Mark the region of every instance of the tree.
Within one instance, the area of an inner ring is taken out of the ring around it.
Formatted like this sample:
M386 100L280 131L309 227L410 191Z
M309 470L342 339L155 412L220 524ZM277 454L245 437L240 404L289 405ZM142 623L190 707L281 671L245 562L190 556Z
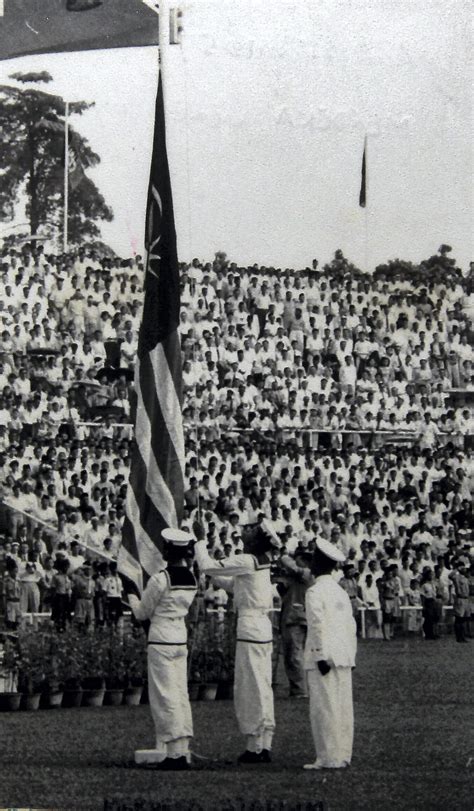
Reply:
M22 192L26 195L26 211L30 224L31 235L35 235L42 225L52 225L63 233L63 216L65 100L34 86L52 81L48 72L14 73L10 77L16 84L0 86L0 129L2 133L2 148L0 152L0 218L12 221ZM96 222L100 220L112 221L113 213L94 183L84 172L86 168L96 166L101 159L91 148L86 138L80 135L69 123L69 166L70 170L68 234L70 242L79 243L88 238L101 236ZM82 101L69 104L69 115L81 115L94 105Z

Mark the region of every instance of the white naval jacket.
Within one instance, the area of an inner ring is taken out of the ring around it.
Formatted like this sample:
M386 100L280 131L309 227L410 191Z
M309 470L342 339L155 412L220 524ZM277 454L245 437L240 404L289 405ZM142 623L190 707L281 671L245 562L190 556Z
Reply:
M262 563L255 556L248 554L234 555L219 561L212 558L209 554L206 541L202 540L195 544L195 559L201 571L212 576L214 583L227 590L233 590L234 604L238 614L237 633L237 641L247 641L267 643L272 641L272 624L268 614L273 606L273 593L270 576L270 561Z
M316 669L318 661L323 660L327 661L329 665L337 667L354 667L357 646L356 625L353 616L351 603L347 594L330 574L317 577L315 584L307 589L305 601L307 624L307 635L304 654L304 666L307 671Z
M149 642L165 645L185 645L187 640L187 631L185 621L187 614L197 592L197 584L192 572L185 567L170 567L152 576L147 585L141 599L133 595L129 596L130 607L138 620L150 620L150 627L148 635Z

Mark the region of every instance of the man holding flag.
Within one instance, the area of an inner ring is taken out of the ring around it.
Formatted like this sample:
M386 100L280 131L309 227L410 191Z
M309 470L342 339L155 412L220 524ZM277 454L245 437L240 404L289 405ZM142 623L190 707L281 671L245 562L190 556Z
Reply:
M197 582L187 563L188 555L192 548L193 540L192 536L177 529L169 528L162 531L163 553L168 566L150 578L141 600L133 594L129 595L130 606L136 618L141 621L150 620L148 639L148 686L150 706L155 728L155 750L138 751L135 756L137 762L154 762L159 769L182 770L188 768L190 759L189 743L193 733L192 717L187 684L187 632L185 619L197 590Z

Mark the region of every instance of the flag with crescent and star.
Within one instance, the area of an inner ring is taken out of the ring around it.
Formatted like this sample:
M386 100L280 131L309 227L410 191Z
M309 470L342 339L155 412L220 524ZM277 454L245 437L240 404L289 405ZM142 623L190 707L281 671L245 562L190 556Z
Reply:
M148 578L162 566L161 547L161 531L166 527L179 527L182 517L184 501L184 440L182 418L182 360L178 329L180 304L180 283L171 187L166 145L162 80L160 72L156 105L155 126L146 218L146 257L143 312L139 335L135 375L137 406L126 512L118 561L120 571L136 584L140 592Z

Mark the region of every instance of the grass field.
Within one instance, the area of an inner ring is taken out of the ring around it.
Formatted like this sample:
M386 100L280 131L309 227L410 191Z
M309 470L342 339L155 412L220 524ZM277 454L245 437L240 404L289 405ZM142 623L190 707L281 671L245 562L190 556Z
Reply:
M133 766L133 749L152 746L153 736L148 706L7 713L0 715L0 807L12 806L57 809L102 809L106 798L110 809L158 809L161 802L171 808L187 808L193 799L195 809L263 808L272 799L274 808L308 808L320 801L328 809L457 809L474 808L474 719L472 707L472 681L474 644L458 645L449 637L435 643L419 640L373 641L360 644L354 683L356 734L352 767L343 771L303 772L302 764L313 759L306 700L276 699L277 732L274 743L274 762L268 766L236 767L235 760L244 747L236 725L230 701L193 703L195 731L194 750L210 760L198 760L194 769L185 773L162 773ZM285 693L282 683L276 695Z

